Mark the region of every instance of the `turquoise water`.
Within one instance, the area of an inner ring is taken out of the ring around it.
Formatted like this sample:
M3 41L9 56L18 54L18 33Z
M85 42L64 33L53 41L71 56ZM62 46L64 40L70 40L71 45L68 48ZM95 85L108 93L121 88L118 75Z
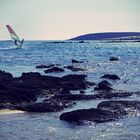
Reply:
M105 74L117 74L121 79L120 81L112 82L113 88L117 90L134 91L140 91L140 43L129 42L125 43L108 43L96 41L92 41L88 43L79 43L75 42L65 43L56 43L45 41L28 41L24 43L23 49L18 49L13 46L13 42L7 41L0 41L0 69L5 71L10 72L15 76L20 76L22 72L31 72L29 71L39 72L45 75L44 71L36 69L35 66L41 64L60 64L60 67L71 65L71 59L82 60L84 61L84 63L78 64L74 64L75 66L80 67L87 69L87 71L83 72L72 72L68 70L61 74L47 74L50 75L60 76L73 73L84 73L88 75L88 80L93 82L97 82L101 81L100 77ZM122 140L126 139L131 140L140 140L140 117L138 111L136 117L125 118L118 121L100 124L89 123L85 125L78 126L59 120L59 116L62 112L54 113L38 113L12 112L7 110L5 111L0 111L0 140L20 140L18 139L27 140L93 140ZM96 107L101 100L86 101L78 102L77 105L72 108L64 110L64 112L75 109ZM113 56L117 57L121 60L114 62L109 61L109 58ZM134 96L128 98L128 100L140 100L139 96L134 95ZM86 91L88 95L93 93L93 89L91 88Z

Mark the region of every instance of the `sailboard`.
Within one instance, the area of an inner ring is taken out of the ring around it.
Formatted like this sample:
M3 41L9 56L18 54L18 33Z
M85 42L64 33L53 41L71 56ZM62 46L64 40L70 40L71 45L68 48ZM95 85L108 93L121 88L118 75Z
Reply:
M11 37L14 41L15 45L20 48L21 48L24 42L24 39L20 40L16 33L15 32L10 25L6 25L7 28L9 32Z

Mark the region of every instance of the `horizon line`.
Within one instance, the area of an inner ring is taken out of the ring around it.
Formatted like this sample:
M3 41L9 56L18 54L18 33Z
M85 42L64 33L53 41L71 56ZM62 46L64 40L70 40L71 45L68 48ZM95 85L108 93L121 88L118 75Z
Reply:
M25 40L30 41L35 41L33 40L38 41L66 41L76 37L87 35L93 34L97 34L108 33L140 33L140 31L105 31L107 32L104 31L102 32L95 32L87 33L76 35L68 39L42 39L44 38L40 39L25 39L24 37ZM10 41L13 39L0 39L0 41Z

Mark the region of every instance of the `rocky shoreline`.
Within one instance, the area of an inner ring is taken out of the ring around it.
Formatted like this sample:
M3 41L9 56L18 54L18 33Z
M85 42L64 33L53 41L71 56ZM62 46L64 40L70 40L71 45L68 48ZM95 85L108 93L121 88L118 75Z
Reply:
M114 121L121 118L125 116L131 116L135 115L135 110L140 111L140 101L134 101L122 100L124 98L131 96L135 94L140 95L140 92L127 92L117 91L112 88L112 86L106 79L115 80L121 80L117 75L113 75L107 74L100 78L104 78L104 80L98 83L91 82L87 80L87 75L83 74L73 74L67 75L60 77L49 76L43 75L37 72L22 73L21 77L15 77L10 73L5 72L0 70L0 109L9 109L14 110L14 109L23 111L32 112L57 112L62 110L68 107L71 107L75 105L77 101L105 99L108 99L108 101L104 101L98 104L97 108L86 109L76 110L69 112L64 113L60 115L60 119L78 124L86 121L90 121L94 122L99 123L110 121ZM50 68L44 71L47 73L50 72L64 72L63 68L57 68L57 65L49 65L51 66L40 65L35 68ZM90 87L94 88L93 94L89 95L85 94L85 90ZM82 69L68 66L64 68L73 69L73 71L82 70ZM41 97L45 98L40 103L36 100ZM75 94L72 93L73 90L79 91L79 93ZM73 63L82 63L81 61L77 61L73 60ZM114 101L110 100L113 99Z

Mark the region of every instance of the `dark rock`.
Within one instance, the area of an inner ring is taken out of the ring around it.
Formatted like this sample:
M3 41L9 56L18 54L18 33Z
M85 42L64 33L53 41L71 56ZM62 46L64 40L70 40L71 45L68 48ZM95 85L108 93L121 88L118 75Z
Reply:
M22 75L21 77L13 78L11 74L0 71L0 81L1 79L0 86L0 108L9 108L11 109L16 107L20 107L19 104L27 104L31 106L32 108L32 105L28 103L30 103L34 104L36 106L35 102L39 96L44 96L48 98L48 101L52 101L51 100L54 95L66 95L70 94L70 90L82 90L88 88L88 87L93 85L95 83L88 82L86 78L88 76L84 75L68 75L61 77L57 77L42 75L41 74L36 72L22 73ZM48 110L53 106L54 108L51 110L55 110L55 106L58 102L57 103L53 101L53 105L47 102L49 108ZM63 104L63 107L66 107L66 104ZM56 110L58 110L59 106ZM56 100L58 101L57 97ZM45 108L46 110L48 109L46 108Z
M5 109L16 110L18 105L20 104L16 103L18 104L5 103L1 103L0 106L0 110L3 109Z
M4 105L2 104L4 103L0 103L0 111L2 109L6 109Z
M38 69L47 68L51 68L61 65L59 64L52 64L48 65L39 65L35 67Z
M98 104L97 108L85 109L77 110L65 113L63 113L60 117L61 120L64 120L69 122L73 122L78 124L82 123L86 121L93 121L91 122L101 123L110 121L114 121L123 117L127 115L135 115L135 110L140 110L140 101L125 101L120 100L122 101L104 101Z
M95 95L88 95L74 94L66 94L68 95L64 94L60 94L62 95L56 95L52 98L54 99L61 100L74 100L72 101L79 100L77 101L84 100L90 100L95 99L98 97Z
M73 122L78 124L88 121L97 122L95 123L100 123L104 122L113 121L119 118L120 117L116 114L109 111L99 109L93 108L89 109L85 109L77 110L65 113L64 113L60 116L60 120L64 120L69 122Z
M33 94L35 93L31 93L34 91L30 92L32 91L25 89L8 89L6 90L0 90L0 103L9 103L14 104L24 102L28 102L35 101L37 100L35 95Z
M117 75L106 74L100 78L105 78L113 80L120 80L120 79Z
M108 99L119 98L123 98L128 97L134 94L133 92L102 92L104 93L96 94L95 94L98 99Z
M13 78L12 74L8 73L4 71L1 71L0 69L0 80L1 82L6 81L8 81L12 79Z
M86 79L87 75L82 74L82 75L75 74L72 74L64 76L62 78L63 81L68 81L72 82L76 80L78 82L87 80Z
M16 108L23 111L34 112L53 112L60 111L62 109L61 106L62 105L51 104L53 105L46 103L35 103L31 104L27 104L23 106Z
M21 77L17 79L19 82L19 88L24 87L24 88L33 89L47 89L49 90L54 89L58 89L58 90L62 89L69 90L75 90L86 89L88 87L93 85L95 83L88 82L86 79L87 76L85 75L67 75L60 78L58 77L48 76L42 75L38 73L34 73L30 72L32 73L23 73Z
M83 61L80 61L73 59L70 61L73 63L83 63Z
M112 57L111 56L110 61L117 61L120 60L116 57Z
M110 111L120 116L120 117L123 116L127 116L125 115L131 116L135 116L137 114L136 109L137 111L139 110L140 112L140 101L131 101L121 100L119 101L104 101L98 104L97 108Z
M100 103L99 103L97 107L101 109L112 110L118 110L116 111L121 110L126 110L126 108L130 108L134 110L136 110L134 109L140 110L140 101L132 101L122 100L119 100L115 101L104 101Z
M102 93L90 95L76 94L61 94L61 95L59 94L52 97L53 99L58 100L70 100L74 101L78 100L76 101L84 100L103 99L108 99L119 98L123 98L128 97L134 94L133 92L122 92L124 93L120 92L113 92L115 93L111 92L102 92Z
M61 85L61 78L50 76L41 75L40 73L32 72L28 73L23 73L21 77L18 78L19 82L20 80L19 88L23 87L26 88L31 89L29 90L34 89L60 89Z
M17 107L17 109L24 111L33 112L53 112L60 111L65 108L68 107L70 107L74 104L71 102L65 101L61 101L51 100L49 101L38 103L25 104Z
M79 90L86 89L88 87L93 85L95 83L88 82L86 79L87 76L85 75L67 75L60 78L58 77L49 76L41 75L38 73L23 73L21 77L16 80L18 80L18 84L19 84L18 88L24 88L22 87L29 89L47 89L49 90L56 89L60 91L60 89L71 90ZM16 83L17 85L17 82Z
M94 85L94 83L90 82L89 83L86 79L87 76L85 75L65 75L67 76L63 76L62 79L62 87L66 89L73 90L82 90L88 88L90 86Z
M62 90L58 93L61 94L70 94L70 90L68 89L62 88L64 89L60 89Z
M80 93L83 94L86 92L82 90L81 91L80 89Z
M45 65L39 65L35 67L38 69L47 68L49 68Z
M63 68L66 68L72 71L86 71L86 69L74 67L75 66L66 66Z
M111 85L108 81L105 80L101 82L97 85L98 86L93 89L95 90L112 90Z
M40 78L41 76L41 74L37 72L31 72L27 73L22 73L22 76L19 78L23 80L26 79L31 79Z
M45 73L49 73L58 72L64 72L65 70L61 68L55 67L45 70Z

